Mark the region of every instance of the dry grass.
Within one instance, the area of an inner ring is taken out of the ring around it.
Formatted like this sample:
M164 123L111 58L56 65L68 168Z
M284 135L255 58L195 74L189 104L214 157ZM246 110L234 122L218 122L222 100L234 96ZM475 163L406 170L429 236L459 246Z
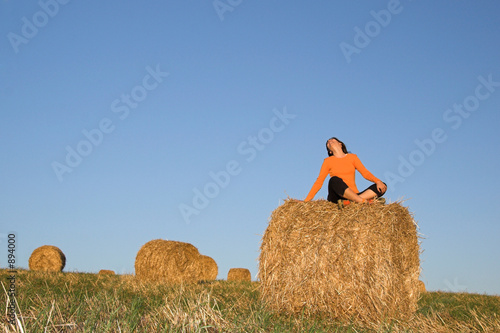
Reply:
M352 204L341 210L336 205L324 200L305 202L287 200L272 213L268 228L263 236L259 261L259 276L262 284L261 289L262 298L271 309L285 313L328 316L344 321L351 321L364 324L376 324L388 319L407 320L416 312L419 294L418 281L420 272L419 247L416 225L407 209L397 202L388 205L376 204Z
M11 326L3 317L0 321L0 332L172 332L354 332L406 332L410 333L431 332L445 333L458 332L500 332L500 297L472 294L462 294L427 292L420 299L417 313L408 321L387 321L374 326L361 326L324 317L305 317L301 315L276 314L267 310L260 300L259 282L239 283L220 281L198 284L172 284L143 282L130 275L101 276L97 274L75 273L52 273L20 270L17 274L16 314L19 323ZM0 279L4 288L9 272L0 269ZM6 314L6 299L0 299L0 313Z

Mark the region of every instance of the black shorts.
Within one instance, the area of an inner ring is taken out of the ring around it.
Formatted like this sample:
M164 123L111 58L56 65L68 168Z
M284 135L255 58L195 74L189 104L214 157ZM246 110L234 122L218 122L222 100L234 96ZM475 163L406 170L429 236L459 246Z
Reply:
M347 200L343 195L348 186L341 178L335 176L330 178L328 185L328 196L327 200L336 203L340 199ZM373 184L362 192L356 193L359 195L369 189L375 193L377 197L382 197L385 192L383 193L378 190L376 184Z

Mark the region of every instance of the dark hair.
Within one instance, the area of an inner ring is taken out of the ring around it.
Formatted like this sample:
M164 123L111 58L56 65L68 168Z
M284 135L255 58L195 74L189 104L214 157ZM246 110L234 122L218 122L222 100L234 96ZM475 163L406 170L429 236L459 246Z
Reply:
M344 143L340 140L335 137L330 137L326 142L326 147L328 155L328 156L332 156L334 155L332 151L328 149L328 141L334 139L341 143L342 149L342 150L345 154L349 154L348 153L347 149Z

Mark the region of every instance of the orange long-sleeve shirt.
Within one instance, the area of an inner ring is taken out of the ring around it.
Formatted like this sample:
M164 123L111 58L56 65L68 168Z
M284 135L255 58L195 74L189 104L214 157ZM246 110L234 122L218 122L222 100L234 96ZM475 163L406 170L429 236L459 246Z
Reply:
M359 159L356 154L347 154L345 157L339 158L332 156L325 158L320 170L319 176L313 185L309 193L304 201L309 201L313 199L316 194L321 188L327 175L330 174L331 177L336 176L342 179L353 191L357 193L359 192L356 186L355 179L355 172L357 169L364 178L375 183L381 180L377 178L366 169Z

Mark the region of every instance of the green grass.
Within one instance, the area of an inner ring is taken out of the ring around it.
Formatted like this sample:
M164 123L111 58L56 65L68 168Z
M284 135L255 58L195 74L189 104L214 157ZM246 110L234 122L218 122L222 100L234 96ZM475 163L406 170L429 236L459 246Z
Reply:
M187 285L144 284L127 275L106 276L84 273L46 273L18 271L16 282L19 324L10 325L7 320L7 294L3 291L0 308L3 317L0 323L0 332L232 332L500 332L500 297L473 294L432 292L423 294L419 302L419 310L410 322L389 322L369 327L361 327L347 323L341 323L329 318L314 318L273 313L265 308L259 298L259 282L245 283L218 281ZM8 272L0 269L0 280L6 289Z

